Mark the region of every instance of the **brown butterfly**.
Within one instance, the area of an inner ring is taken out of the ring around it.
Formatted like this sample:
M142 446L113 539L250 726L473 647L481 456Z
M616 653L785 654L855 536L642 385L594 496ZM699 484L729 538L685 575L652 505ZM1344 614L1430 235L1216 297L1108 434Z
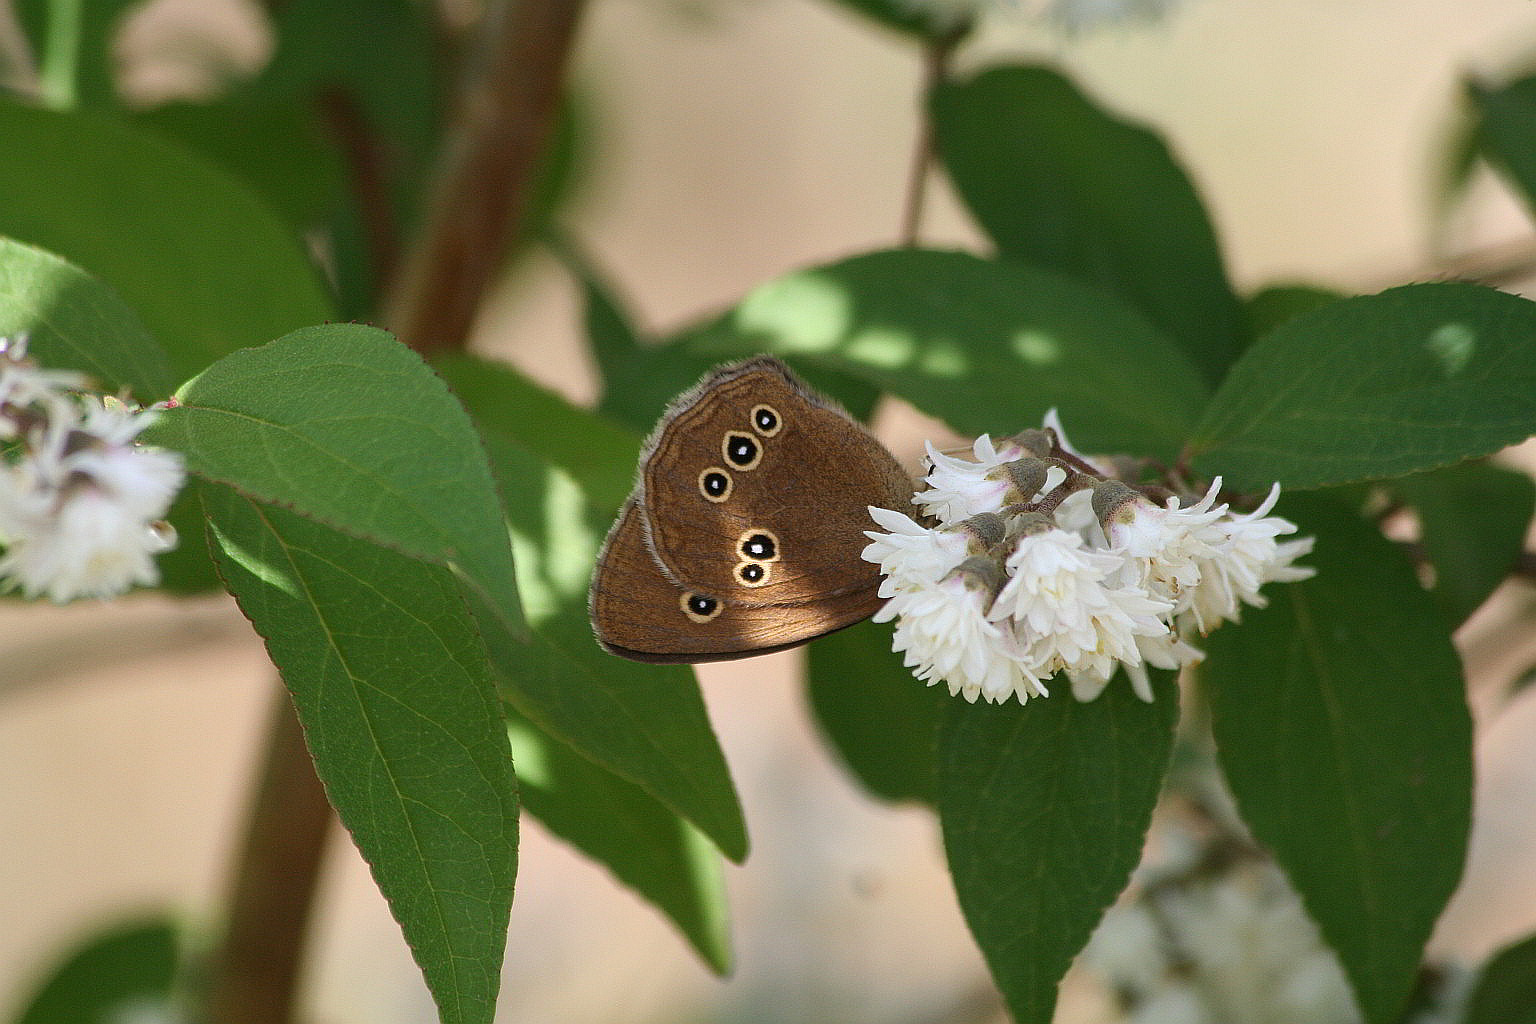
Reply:
M609 652L638 661L694 663L745 657L792 647L864 619L880 608L878 568L860 558L871 523L866 507L910 508L913 484L888 450L840 407L806 387L776 358L762 356L716 369L671 404L642 451L637 482L600 552L588 604L597 641Z

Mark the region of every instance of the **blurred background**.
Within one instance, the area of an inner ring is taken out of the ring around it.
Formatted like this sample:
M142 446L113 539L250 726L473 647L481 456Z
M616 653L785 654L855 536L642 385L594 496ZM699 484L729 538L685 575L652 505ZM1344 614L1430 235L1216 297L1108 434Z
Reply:
M1491 177L1475 179L1468 200L1446 210L1439 198L1462 80L1522 72L1536 51L1536 7L1527 0L1183 0L1164 22L1064 38L1000 1L962 65L1021 55L1055 62L1101 101L1162 131L1204 192L1240 290L1300 280L1358 292L1439 276L1468 253L1536 251L1528 217ZM859 792L813 734L791 653L701 669L704 690L742 797L753 842L752 858L730 872L738 968L729 980L712 978L654 911L526 820L500 1015L507 1022L931 1022L1000 1019L983 966L953 902L935 822L926 811L878 805ZM668 329L732 302L757 283L791 268L897 242L914 137L921 64L912 45L829 3L806 0L597 0L586 11L574 67L589 117L581 173L564 221L630 302L643 327ZM105 605L0 608L0 1012L10 1012L57 954L104 922L172 906L194 923L211 922L222 897L274 685L261 645L226 598L177 603L148 595ZM1504 591L1457 635L1472 678L1480 784L1469 873L1434 938L1434 953L1473 960L1536 928L1535 695L1506 704L1499 695L1536 657L1528 586ZM305 1000L315 1022L434 1020L430 998L357 853L337 834L330 849ZM117 50L124 83L144 103L205 92L230 73L255 73L271 47L256 6L232 0L156 0L135 11ZM596 394L573 287L553 262L533 253L512 267L477 325L475 345L580 402ZM976 237L965 216L934 180L922 235L927 244L971 245ZM900 457L914 466L924 424L892 409L880 425ZM1068 996L1058 1020L1089 1021L1101 1012L1091 993ZM1536 466L1531 446L1511 456Z

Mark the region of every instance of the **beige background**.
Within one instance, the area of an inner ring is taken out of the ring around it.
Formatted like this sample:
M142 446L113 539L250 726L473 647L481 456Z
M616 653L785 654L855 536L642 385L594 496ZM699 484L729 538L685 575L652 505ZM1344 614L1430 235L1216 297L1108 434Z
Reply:
M1241 287L1302 278L1362 291L1433 274L1437 253L1526 238L1530 228L1514 204L1486 180L1441 237L1431 226L1432 181L1460 75L1496 72L1536 46L1536 6L1526 0L1192 0L1165 26L1063 41L1003 14L964 63L1017 54L1053 59L1111 106L1161 126L1205 192ZM730 981L712 980L659 918L595 868L528 825L510 940L502 1020L532 1023L714 1020L892 1022L985 1019L985 979L950 896L934 825L925 813L874 806L855 791L813 736L793 677L794 653L700 673L748 814L755 854L730 876L741 966ZM835 9L805 0L596 0L583 33L578 67L598 113L600 151L573 221L649 327L665 328L729 302L766 276L895 241L912 138L918 63L906 44ZM44 955L103 919L170 904L202 923L217 899L270 691L261 648L224 600L182 605L146 598L70 609L0 607L0 1010L16 1000ZM1478 682L1480 803L1470 874L1437 935L1438 950L1474 955L1536 926L1536 830L1527 795L1536 784L1536 698L1496 715L1487 693L1530 662L1530 633L1494 613L1462 635ZM395 928L354 852L337 842L328 866L309 1001L319 1022L432 1020L429 1002ZM575 335L571 290L550 267L535 260L499 293L477 341L579 399L592 395L591 369ZM158 6L132 27L123 54L143 94L195 86L210 38L237 64L259 62L266 46L243 7L231 2ZM974 238L962 214L937 190L924 237L944 245ZM1529 590L1506 597L1532 611Z

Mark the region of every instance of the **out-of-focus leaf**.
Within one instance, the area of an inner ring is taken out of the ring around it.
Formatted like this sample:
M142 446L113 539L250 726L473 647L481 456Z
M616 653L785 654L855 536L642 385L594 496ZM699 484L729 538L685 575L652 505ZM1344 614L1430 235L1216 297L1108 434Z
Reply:
M1171 459L1183 444L1206 397L1199 373L1184 354L1113 296L1054 273L1006 260L985 260L959 252L907 249L874 252L792 273L761 286L730 311L685 336L684 343L696 353L741 356L763 351L795 356L850 374L903 398L962 432L1008 434L1039 424L1044 411L1057 406L1074 441L1089 451L1149 454Z
M1536 935L1502 948L1483 968L1469 1001L1461 1024L1536 1024Z
M617 878L667 915L715 973L726 973L732 965L726 899L720 855L708 839L635 784L606 771L542 731L514 711L509 711L509 730L523 806L556 834L611 870Z
M1536 508L1536 486L1528 475L1481 462L1469 462L1392 481L1391 490L1418 511L1424 551L1436 573L1432 592L1453 627L1458 626L1479 607L1513 569L1523 549L1524 540Z
M1215 233L1194 186L1161 138L1098 107L1064 76L1045 67L1009 66L991 68L971 78L941 82L930 101L940 158L968 208L1003 254L1063 273L1116 295L1138 309L1187 352L1213 386L1240 352L1244 328L1240 306L1227 281Z
M239 180L154 133L102 116L39 110L0 100L0 136L8 140L8 157L0 163L0 233L57 253L110 285L137 314L168 354L173 380L182 381L233 349L261 344L297 328L329 319L333 310L314 267L291 229Z
M891 648L891 625L866 622L818 639L808 649L807 684L811 708L821 730L858 780L873 794L885 800L934 802L938 724L950 698L943 686L924 686Z
M178 927L168 919L161 918L118 925L90 937L67 956L26 1001L15 1024L83 1024L136 1019L131 1015L170 1011L179 955L180 939Z

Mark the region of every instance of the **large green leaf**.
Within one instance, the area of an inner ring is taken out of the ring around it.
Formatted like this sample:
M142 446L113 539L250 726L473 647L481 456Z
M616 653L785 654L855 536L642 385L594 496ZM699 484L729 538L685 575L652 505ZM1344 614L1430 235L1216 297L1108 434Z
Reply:
M1318 540L1307 562L1318 569L1315 579L1272 588L1269 608L1246 612L1241 625L1226 625L1210 637L1204 673L1223 770L1253 835L1273 852L1342 962L1368 1022L1393 1022L1410 995L1426 938L1462 871L1471 806L1471 729L1459 663L1444 620L1401 553L1358 517L1321 499L1289 501L1285 511Z
M8 141L8 158L0 163L0 232L55 252L108 283L135 310L168 353L174 378L181 381L235 348L263 343L290 330L330 318L333 309L301 244L286 225L237 179L148 131L103 116L38 110L0 99L0 135Z
M400 925L445 1022L490 1022L494 1011L516 867L517 799L510 749L486 655L453 573L217 486L201 484L222 575L262 638L294 699L318 773Z
M1236 365L1207 408L1190 447L1196 469L1207 475L1224 474L1230 486L1258 489L1277 479L1294 489L1403 475L1489 454L1536 432L1536 303L1491 289L1456 282L1402 286L1376 295L1343 300L1294 317L1254 344Z
M731 969L731 957L724 881L720 857L709 840L636 785L608 772L542 731L526 719L510 711L509 730L523 806L553 832L610 869L619 880L664 911L712 969L721 974Z
M971 78L940 83L930 98L938 151L963 200L1002 253L1064 273L1123 297L1186 349L1212 384L1219 380L1242 346L1243 326L1241 310L1226 278L1215 234L1194 186L1159 136L1100 109L1061 74L1042 67L1007 66L989 69Z
M168 1012L173 1006L173 987L177 972L180 941L179 928L169 919L153 919L117 925L91 936L54 968L16 1016L16 1024L81 1024L129 1019L134 1012L147 1014L156 1008Z
M934 801L938 725L950 698L943 686L924 686L892 649L892 626L867 621L816 640L808 649L807 684L810 706L820 729L851 771L870 792L886 800Z
M587 591L596 552L631 478L634 438L530 385L508 370L456 359L446 365L481 429L506 501L518 562L518 584L534 632L531 643L502 652L505 699L546 733L639 788L702 830L729 856L740 861L747 852L747 838L737 797L695 679L688 667L641 665L606 654L593 640L587 613ZM646 892L666 910L665 894ZM546 453L553 466L532 455L530 448Z
M875 252L785 275L758 288L735 308L687 337L687 345L699 352L741 356L761 351L797 356L859 377L966 432L1007 434L1038 425L1045 410L1057 406L1074 441L1090 451L1124 451L1172 458L1187 437L1206 395L1198 372L1186 356L1115 297L1056 274L1015 262L985 260L958 252L907 249Z
M1140 702L1123 679L1116 679L1096 701L1079 704L1062 681L1053 696L1021 706L953 703L941 729L938 798L946 850L961 908L1017 1024L1050 1024L1059 981L1135 868L1171 753L1179 699L1170 679L1158 679L1154 704Z
M29 336L29 353L46 368L79 370L90 375L107 393L127 388L135 398L146 403L168 396L174 384L163 352L146 330L138 317L112 289L70 263L50 253L0 237L0 337Z
M279 504L338 529L454 569L475 596L470 603L483 628L521 634L521 622L514 571L497 492L475 431L462 407L418 357L381 330L353 324L332 324L300 330L259 348L237 352L215 364L180 390L178 402L152 430L154 438L185 453L189 471L261 502Z
M1454 628L1472 614L1516 566L1536 507L1536 487L1529 475L1481 462L1469 462L1393 481L1390 488L1400 499L1416 508L1420 522L1422 547L1435 573L1433 594Z

